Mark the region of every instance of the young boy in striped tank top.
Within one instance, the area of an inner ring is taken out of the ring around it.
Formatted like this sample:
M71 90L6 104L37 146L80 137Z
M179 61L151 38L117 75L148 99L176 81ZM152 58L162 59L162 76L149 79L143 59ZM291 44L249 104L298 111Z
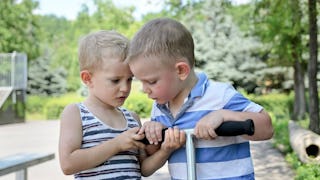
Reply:
M166 18L159 18L147 22L135 35L131 42L127 61L134 76L142 82L144 92L155 101L152 110L151 119L153 121L145 122L139 133L145 132L146 136L150 143L156 144L162 139L161 132L163 128L176 126L180 129L189 129L193 128L196 138L195 143L196 159L196 168L197 180L204 179L222 179L226 180L245 179L254 179L254 171L250 153L250 149L249 140L263 140L270 139L273 134L273 130L270 117L266 111L259 105L247 99L234 89L230 84L212 81L203 73L196 73L194 66L195 62L194 51L194 43L190 32L180 23L174 20ZM252 119L255 126L255 133L251 136L245 135L241 136L221 137L216 135L215 130L218 127L225 121L243 121L247 119ZM187 175L186 154L185 147L182 147L172 153L168 159L169 171L172 179L186 179ZM155 160L154 162L163 165L164 161Z
M139 117L134 113L120 107L129 95L131 88L131 83L133 75L125 61L127 55L129 42L127 38L114 31L100 31L89 34L81 39L79 46L80 77L82 81L88 88L88 95L84 101L66 106L61 115L59 147L59 153L60 165L63 173L69 175L74 174L75 179L141 179L141 175L148 176L160 167L154 163L153 158L166 159L171 152L181 146L185 142L184 134L177 129L171 129L167 131L168 137L163 146L164 151L158 151L148 158L147 154L152 147L148 147L139 141L146 136L142 133L138 134L141 125ZM175 136L179 137L179 139L171 138Z

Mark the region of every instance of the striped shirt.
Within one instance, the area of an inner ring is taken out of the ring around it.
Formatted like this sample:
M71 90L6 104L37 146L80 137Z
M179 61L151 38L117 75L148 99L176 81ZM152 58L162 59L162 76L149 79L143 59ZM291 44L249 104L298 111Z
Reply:
M230 84L210 81L204 73L200 73L198 76L198 81L194 88L191 91L188 97L175 118L171 114L167 104L162 105L154 103L151 115L152 120L160 122L168 127L178 126L181 129L187 129L194 128L197 122L208 113L222 109L237 111L259 112L263 109L261 106L252 102L243 96L233 88ZM196 169L197 179L222 179L226 180L245 179L247 180L254 179L254 171L250 151L249 141L240 136L224 137L220 136L213 140L207 140L195 139L196 156ZM187 168L185 147L183 147L173 152L173 153L168 160L169 171L172 179L187 179Z
M106 161L102 164L94 168L82 171L74 175L75 179L80 180L98 180L104 179L121 180L125 180L129 179L132 180L141 179L140 166L137 156L138 156L138 150L131 150L129 151L121 152L115 155ZM82 145L82 149L93 147L98 145L104 141L107 141L115 137L129 128L138 127L139 125L137 121L131 116L130 112L122 108L118 108L122 112L124 116L127 121L127 127L124 129L115 129L107 125L101 121L91 113L83 103L79 103L78 105L80 112L82 123L83 134Z

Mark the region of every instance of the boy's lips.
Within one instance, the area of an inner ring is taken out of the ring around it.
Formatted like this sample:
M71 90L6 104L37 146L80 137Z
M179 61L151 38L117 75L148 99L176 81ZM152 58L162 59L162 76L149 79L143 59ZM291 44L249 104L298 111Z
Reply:
M118 99L123 100L127 99L128 96L122 96L118 97Z

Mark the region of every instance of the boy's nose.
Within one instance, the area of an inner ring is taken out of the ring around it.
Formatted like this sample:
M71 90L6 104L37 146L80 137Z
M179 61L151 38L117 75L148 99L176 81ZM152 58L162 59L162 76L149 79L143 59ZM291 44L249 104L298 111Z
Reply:
M130 90L131 84L126 83L122 83L120 87L120 91L124 92L128 92Z
M143 92L147 94L150 94L151 92L149 88L147 88L144 84L143 86Z

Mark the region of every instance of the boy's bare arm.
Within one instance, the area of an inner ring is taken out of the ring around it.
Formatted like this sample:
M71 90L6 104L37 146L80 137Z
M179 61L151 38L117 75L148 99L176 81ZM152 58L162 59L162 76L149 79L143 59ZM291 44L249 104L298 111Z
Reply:
M265 140L270 139L273 135L273 129L271 119L267 112L263 110L260 112L239 112L227 110L219 110L210 113L202 118L197 124L195 129L195 133L197 137L198 138L211 139L216 137L217 136L214 131L222 123L226 121L243 121L247 119L252 119L254 123L255 129L255 133L251 136L244 135L243 137L249 140Z
M137 141L145 137L137 134L139 127L130 129L119 135L115 138L111 139L91 148L81 149L82 135L82 128L79 110L76 105L70 105L65 108L62 114L61 119L60 129L59 150L60 166L64 173L70 175L84 170L93 168L100 164L104 162L111 157L121 151L129 149L134 149L143 148L146 146L144 144Z
M141 165L141 171L143 176L149 176L154 173L157 169L161 168L166 162L172 152L184 145L186 140L185 133L183 130L179 130L178 128L169 128L165 133L164 141L161 145L160 149L154 152L154 154L150 155L146 158L143 161ZM153 147L157 147L154 144Z

